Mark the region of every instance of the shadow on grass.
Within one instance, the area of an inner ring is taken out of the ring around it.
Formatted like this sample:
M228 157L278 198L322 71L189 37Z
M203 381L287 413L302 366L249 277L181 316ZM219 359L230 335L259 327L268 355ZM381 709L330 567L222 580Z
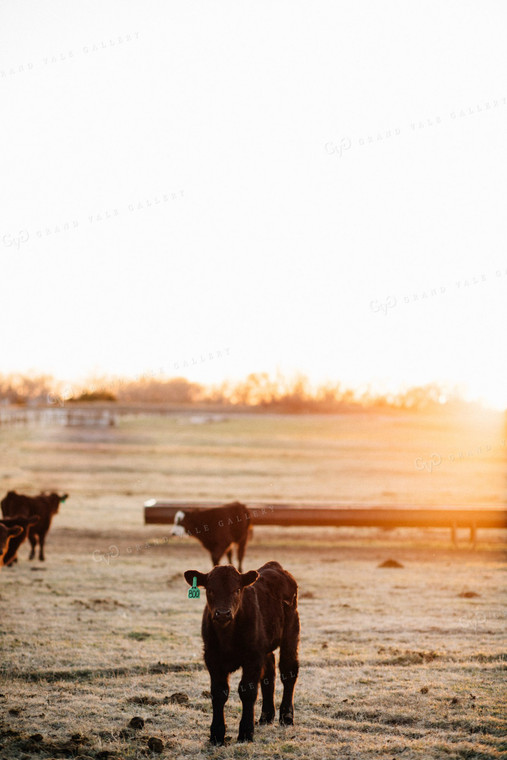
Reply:
M136 666L128 668L116 668L57 670L23 671L8 671L4 670L0 673L11 678L29 682L35 682L44 681L48 682L67 681L91 681L103 678L109 678L180 672L187 672L200 671L204 669L204 665L200 663L179 663L168 664L160 662L149 666Z

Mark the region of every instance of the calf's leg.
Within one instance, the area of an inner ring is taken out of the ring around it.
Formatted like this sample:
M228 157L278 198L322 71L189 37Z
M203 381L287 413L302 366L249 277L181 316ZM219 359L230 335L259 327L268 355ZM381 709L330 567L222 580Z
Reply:
M239 572L242 572L242 563L245 551L248 535L244 535L246 536L237 544L238 567Z
M213 567L219 565L220 561L221 558L224 552L222 550L215 548L214 548L210 550L211 558Z
M45 560L44 553L44 549L45 533L41 533L39 536L39 561L43 561Z
M225 731L226 728L224 714L224 707L229 695L229 691L228 674L221 672L215 672L211 677L211 689L213 716L210 728L210 743L217 745L224 745Z
M284 687L282 701L280 706L279 721L281 725L293 725L294 718L293 695L299 669L298 654L299 633L300 629L299 617L297 609L292 608L285 611L285 620L284 631L280 647L280 657L279 666L281 679Z
M275 668L275 658L273 652L266 656L263 672L261 676L262 706L262 712L259 720L259 724L268 724L273 722L275 715L274 694L276 673Z
M35 534L30 531L28 535L29 541L31 545L31 551L29 557L30 560L33 560L35 556L35 551L37 542L37 538L36 534Z
M238 690L243 707L242 716L239 727L238 742L253 741L254 727L254 708L257 697L258 687L260 678L261 668L254 665L253 667L243 668L243 673Z

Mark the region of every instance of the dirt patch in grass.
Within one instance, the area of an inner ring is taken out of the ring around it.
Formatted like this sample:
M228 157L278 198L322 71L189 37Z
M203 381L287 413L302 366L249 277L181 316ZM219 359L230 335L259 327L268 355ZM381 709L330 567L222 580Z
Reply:
M377 566L380 568L403 568L404 566L402 563L394 559L389 558Z

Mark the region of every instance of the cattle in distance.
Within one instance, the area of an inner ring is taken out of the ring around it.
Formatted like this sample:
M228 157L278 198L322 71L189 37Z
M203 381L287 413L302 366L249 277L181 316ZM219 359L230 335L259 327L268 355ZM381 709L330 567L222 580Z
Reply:
M244 504L236 501L222 506L209 509L199 509L181 510L176 513L171 535L181 536L186 533L197 538L210 554L213 566L218 565L223 555L227 554L228 562L232 565L232 547L236 544L238 568L240 572L247 542L252 532L250 512Z
M14 491L9 491L0 504L4 518L18 515L27 517L38 516L39 521L28 529L28 536L31 546L30 560L34 558L37 541L39 544L39 560L44 561L44 545L46 536L54 516L58 511L60 503L62 503L68 498L68 494L60 494L44 492L34 497L18 494Z
M3 557L3 564L9 566L17 562L17 552L22 543L26 540L29 529L37 523L40 518L36 515L28 517L17 515L12 517L5 517L0 520L0 523L7 527L19 526L21 530L18 535L16 535L10 539L8 547Z

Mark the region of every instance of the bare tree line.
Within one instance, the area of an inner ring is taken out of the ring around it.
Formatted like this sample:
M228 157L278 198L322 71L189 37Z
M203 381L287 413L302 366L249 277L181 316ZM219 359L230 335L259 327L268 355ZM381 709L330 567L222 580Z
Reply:
M402 410L425 411L460 408L465 404L456 390L448 392L436 383L411 388L396 394L381 394L342 387L341 383L327 383L313 388L305 375L286 378L278 373L274 378L267 373L253 373L240 381L225 381L217 385L205 386L182 377L170 378L158 378L148 375L130 379L104 377L91 379L81 384L72 385L61 382L49 375L30 375L20 374L0 375L0 403L22 405L50 405L92 401L115 402L126 404L176 404L202 406L210 405L226 408L244 408L295 413L331 413Z

